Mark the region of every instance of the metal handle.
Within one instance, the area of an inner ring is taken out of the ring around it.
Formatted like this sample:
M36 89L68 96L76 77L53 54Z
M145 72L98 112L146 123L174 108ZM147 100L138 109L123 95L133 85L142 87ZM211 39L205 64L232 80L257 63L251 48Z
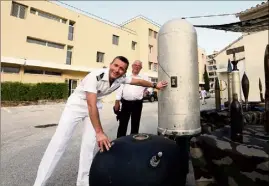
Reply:
M160 160L163 154L162 152L158 152L158 154L152 157L150 161L150 165L153 167L157 167L160 162Z

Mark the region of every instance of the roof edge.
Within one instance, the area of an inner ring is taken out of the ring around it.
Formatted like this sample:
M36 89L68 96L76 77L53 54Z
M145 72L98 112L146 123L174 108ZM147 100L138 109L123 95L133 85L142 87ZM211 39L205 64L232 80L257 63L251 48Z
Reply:
M160 24L154 21L153 20L146 17L140 14L140 15L134 17L126 21L119 25L124 26L125 26L125 25L130 23L140 18L156 26L160 28L162 26Z
M221 53L230 47L234 44L243 39L244 35L241 36L225 47L217 53L215 54L214 59L216 57Z
M250 7L252 8L247 9L236 14L236 17L245 16L248 14L252 14L251 13L259 11L261 9L266 8L264 7L269 6L269 2L268 0L265 2L260 3L262 4L258 4L254 7Z

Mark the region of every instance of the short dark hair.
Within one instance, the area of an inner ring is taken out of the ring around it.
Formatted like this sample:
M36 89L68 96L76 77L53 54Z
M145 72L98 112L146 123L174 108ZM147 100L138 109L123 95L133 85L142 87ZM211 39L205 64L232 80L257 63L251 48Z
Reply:
M127 68L125 69L128 69L129 63L128 59L126 57L122 56L118 56L114 58L112 62L112 63L117 59L118 59L123 62L127 64Z

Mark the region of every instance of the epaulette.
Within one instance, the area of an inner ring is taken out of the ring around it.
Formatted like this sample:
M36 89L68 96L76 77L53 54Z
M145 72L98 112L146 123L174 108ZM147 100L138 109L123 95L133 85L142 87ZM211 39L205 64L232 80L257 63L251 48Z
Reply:
M104 75L104 72L100 74L101 75L96 76L97 80L98 81L102 79Z

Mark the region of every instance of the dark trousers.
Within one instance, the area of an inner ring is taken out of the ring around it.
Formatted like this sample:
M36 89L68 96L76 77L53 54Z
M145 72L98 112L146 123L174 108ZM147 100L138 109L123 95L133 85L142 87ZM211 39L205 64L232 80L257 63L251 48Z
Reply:
M139 129L141 114L143 106L143 100L129 101L123 99L121 100L122 104L122 107L120 116L119 121L119 125L117 134L117 138L124 136L126 136L127 129L128 127L128 123L131 116L131 134L137 134L139 131Z
M189 172L189 162L190 158L189 157L190 141L190 137L186 136L180 136L182 137L177 137L175 141L176 141L176 143L179 147L181 150L181 154L179 158L181 161L181 165L182 171L180 175L178 176L179 178L179 186L185 186L187 181L187 175Z

